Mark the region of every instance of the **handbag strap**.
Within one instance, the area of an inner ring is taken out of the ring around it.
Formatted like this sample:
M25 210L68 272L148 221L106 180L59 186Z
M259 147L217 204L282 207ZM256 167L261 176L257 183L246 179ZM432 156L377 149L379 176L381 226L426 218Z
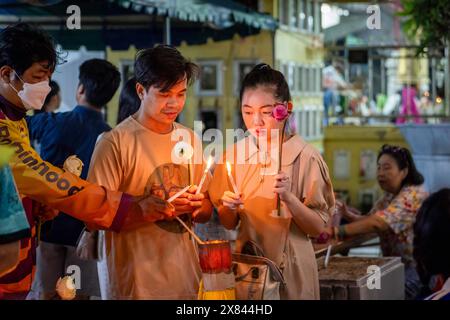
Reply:
M266 265L270 270L272 279L279 282L285 286L286 284L282 271L276 264L276 263L269 259L263 256L255 256L246 254L242 254L232 253L233 261L249 264L260 265ZM243 279L256 267L251 267L245 274L238 277L235 281L239 281Z
M304 148L303 146L293 163L291 188L291 192L295 195L297 196L299 193L299 188L298 184L300 169L300 157ZM289 224L285 239L283 250L283 256L287 255L286 254L288 240L290 228L290 224ZM284 258L280 267L282 271L284 268ZM303 198L299 200L303 202Z

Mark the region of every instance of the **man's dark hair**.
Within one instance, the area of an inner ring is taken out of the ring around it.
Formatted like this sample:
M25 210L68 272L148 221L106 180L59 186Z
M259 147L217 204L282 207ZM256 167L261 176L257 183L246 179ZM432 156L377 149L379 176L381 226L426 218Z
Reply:
M79 69L79 84L83 85L86 96L86 100L95 107L101 108L107 104L112 99L120 84L120 74L116 67L106 60L100 59L91 59L82 63Z
M410 152L408 149L403 147L386 144L382 146L377 158L377 162L381 157L383 155L389 155L394 158L400 170L408 168L408 174L402 182L402 187L406 185L420 185L424 183L424 178L422 174L418 171L415 165L414 161Z
M444 279L450 277L450 252L449 248L450 238L450 189L446 188L430 195L423 203L417 214L414 226L414 247L413 256L417 263L417 269L423 284L428 285L429 281L433 275L443 274Z
M52 38L42 30L26 23L20 23L6 27L0 33L0 67L7 65L11 67L21 76L34 63L43 61L47 61L49 69L54 70L57 64L61 63L60 54L55 50L55 46Z
M152 85L159 89L163 92L167 91L177 83L183 79L187 79L188 85L192 83L198 75L198 66L184 58L176 48L165 45L158 45L156 47L142 50L137 53L134 68L135 77L137 82L143 85L147 91Z
M136 91L136 80L133 76L124 84L119 98L119 109L117 123L118 124L131 115L138 111L141 101Z

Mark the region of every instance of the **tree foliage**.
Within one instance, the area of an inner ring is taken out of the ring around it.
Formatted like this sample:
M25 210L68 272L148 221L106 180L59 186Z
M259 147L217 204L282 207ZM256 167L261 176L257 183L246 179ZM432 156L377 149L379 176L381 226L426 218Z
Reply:
M419 46L418 53L422 53L426 52L427 48L434 48L446 46L450 44L450 0L401 0L403 7L403 11L399 14L405 18L403 25L404 29L410 37L419 41Z

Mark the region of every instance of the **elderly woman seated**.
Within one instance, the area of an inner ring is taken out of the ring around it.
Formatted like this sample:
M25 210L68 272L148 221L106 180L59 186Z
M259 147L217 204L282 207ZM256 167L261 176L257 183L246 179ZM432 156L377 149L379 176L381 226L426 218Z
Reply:
M421 283L417 274L413 257L413 226L417 212L428 195L423 188L424 177L417 170L411 155L408 149L396 146L384 145L379 152L377 162L377 180L380 187L385 193L374 205L368 215L361 215L355 208L348 208L345 204L337 203L337 210L343 217L351 223L337 227L329 227L326 232L337 239L342 239L346 237L375 232L379 233L382 251L384 256L400 256L405 266L405 298L414 299L420 292Z

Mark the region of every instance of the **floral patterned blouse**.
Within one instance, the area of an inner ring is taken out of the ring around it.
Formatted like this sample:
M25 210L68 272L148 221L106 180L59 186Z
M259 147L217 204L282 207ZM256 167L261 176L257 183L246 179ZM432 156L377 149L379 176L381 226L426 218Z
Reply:
M370 213L378 215L388 224L390 228L381 234L381 247L384 256L400 256L406 267L415 267L413 256L413 227L417 213L423 202L427 198L428 194L424 189L423 185L411 186L404 186L396 196L386 192L383 197L376 202Z

